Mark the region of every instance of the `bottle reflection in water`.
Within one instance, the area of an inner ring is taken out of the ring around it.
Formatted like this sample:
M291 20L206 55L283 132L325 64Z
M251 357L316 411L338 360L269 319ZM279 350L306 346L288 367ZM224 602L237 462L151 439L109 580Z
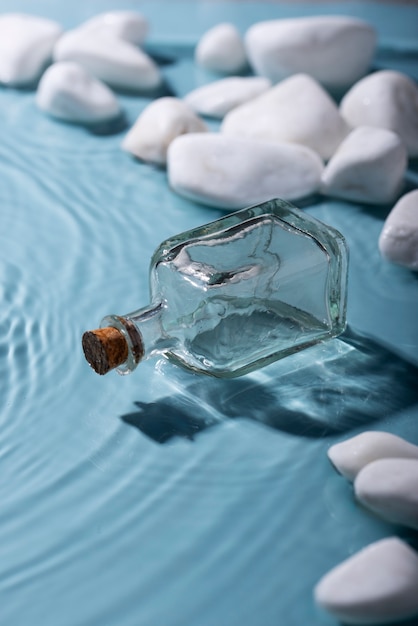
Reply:
M103 374L116 367L121 374L131 372L141 360L158 355L162 355L189 369L219 377L231 377L241 375L328 338L338 336L345 329L347 265L347 251L343 237L339 232L283 201L276 199L229 215L221 219L164 241L152 256L150 274L151 305L124 316L108 316L103 320L101 329L86 332L83 337L83 347L87 360L98 373Z

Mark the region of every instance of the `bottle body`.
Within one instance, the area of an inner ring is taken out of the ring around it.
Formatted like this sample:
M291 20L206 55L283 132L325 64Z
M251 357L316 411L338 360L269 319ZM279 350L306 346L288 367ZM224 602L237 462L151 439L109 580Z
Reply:
M347 266L347 250L342 234L280 200L274 200L243 210L163 242L152 257L150 271L151 306L124 316L107 316L101 325L114 326L125 335L129 345L129 358L117 369L121 373L132 371L140 359L160 354L185 367L201 373L222 377L238 376L328 338L338 336L345 328ZM138 341L143 347L139 351L140 357L132 354Z

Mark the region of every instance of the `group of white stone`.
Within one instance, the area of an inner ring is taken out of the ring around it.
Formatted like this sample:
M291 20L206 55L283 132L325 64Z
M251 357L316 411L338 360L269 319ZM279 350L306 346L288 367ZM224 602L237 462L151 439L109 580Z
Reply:
M140 48L148 33L148 22L141 14L129 11L117 11L98 15L87 21L74 30L64 32L59 24L49 19L18 13L0 15L0 83L10 86L19 87L33 84L42 76L37 89L37 103L40 108L57 118L77 123L89 124L111 119L121 114L120 105L113 90L130 90L143 91L155 89L162 81L160 70L151 58Z
M195 54L196 62L208 70L225 76L192 91L183 99L165 98L152 102L142 113L122 144L124 149L145 161L167 166L169 184L175 191L198 202L225 209L237 209L274 197L297 200L316 192L341 199L374 204L394 203L403 189L408 157L418 157L418 87L408 76L396 71L379 71L363 77L369 68L375 51L376 39L374 30L362 21L345 17L326 16L297 19L274 20L253 25L243 39L233 24L220 24L207 32L198 43ZM401 198L386 220L379 241L380 252L389 259L414 270L418 270L418 192L414 191ZM219 133L209 132L201 116L222 120ZM327 91L344 94L339 107ZM226 75L244 73L249 66L258 76Z
M243 38L233 24L218 24L202 36L195 50L195 62L218 75L218 79L192 91L184 99L167 97L151 100L123 140L122 148L144 161L167 167L168 181L173 190L193 200L224 209L236 209L277 197L294 201L317 192L334 197L372 204L394 203L402 190L408 157L418 157L418 87L407 75L393 71L379 71L366 76L376 49L376 35L373 28L362 20L341 16L325 16L265 21L252 25ZM0 83L13 86L27 85L41 77L35 98L40 109L60 119L88 125L117 117L122 112L114 90L127 90L147 93L157 89L164 82L158 65L141 49L148 32L148 22L141 14L131 11L114 11L96 16L65 34L59 24L43 18L21 14L0 15ZM418 269L418 191L404 196L386 221L378 244L383 256L412 269ZM209 132L202 115L221 120L220 132ZM345 93L339 107L329 92ZM256 75L241 75L251 69Z
M315 589L315 598L318 604L347 624L381 624L418 615L418 553L398 537L390 537L371 544L333 569L320 580ZM329 448L328 455L335 468L345 477L354 483L354 493L356 498L364 507L388 521L418 530L418 447L388 432L368 431Z

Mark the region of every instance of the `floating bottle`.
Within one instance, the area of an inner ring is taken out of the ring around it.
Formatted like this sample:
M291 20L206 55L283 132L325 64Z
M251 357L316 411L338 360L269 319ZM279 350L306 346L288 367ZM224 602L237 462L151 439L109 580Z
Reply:
M126 315L112 315L105 317L99 329L84 333L82 342L86 359L97 373L104 374L115 367L120 374L132 372L142 360L157 356L163 356L180 365L196 372L225 378L239 376L326 339L338 336L346 326L347 249L343 236L337 231L282 200L276 199L228 215L220 219L164 241L153 255L150 268L150 305Z

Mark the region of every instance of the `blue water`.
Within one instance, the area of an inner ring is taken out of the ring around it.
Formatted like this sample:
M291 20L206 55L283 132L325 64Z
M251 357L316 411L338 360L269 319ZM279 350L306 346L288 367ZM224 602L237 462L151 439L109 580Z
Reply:
M165 172L138 163L120 150L123 128L102 128L99 133L53 121L36 110L33 91L0 89L0 625L17 626L332 626L336 622L314 606L311 587L329 568L372 541L396 532L417 546L417 535L388 525L355 505L350 486L332 470L325 453L330 444L370 427L398 433L418 444L418 276L381 260L376 241L389 207L374 208L316 198L305 209L343 232L351 249L348 330L344 338L312 348L238 380L220 381L187 373L164 361L144 363L129 377L95 375L83 360L80 339L84 330L95 327L105 314L127 312L148 303L148 265L152 252L164 238L219 217L221 213L178 197L168 188ZM317 12L342 12L342 5L296 5L130 1L124 7L140 7L153 26L151 42L166 60L162 68L171 91L181 95L203 79L191 61L191 45L208 26L228 18L243 28L259 18ZM344 2L344 11L371 19L390 44L417 41L418 8ZM56 18L69 28L92 14L116 6L107 1L61 3L39 0L35 13ZM150 100L139 97L120 96L128 127ZM387 65L418 71L418 58L385 50ZM2 0L0 10L35 11L31 0Z

